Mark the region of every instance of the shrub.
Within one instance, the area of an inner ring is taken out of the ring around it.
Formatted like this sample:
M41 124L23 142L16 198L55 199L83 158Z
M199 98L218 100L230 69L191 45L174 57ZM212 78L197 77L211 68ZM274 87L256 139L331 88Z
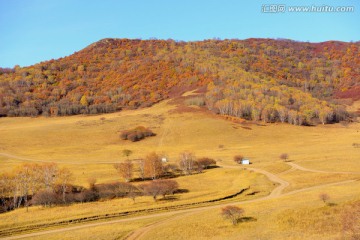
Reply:
M320 200L324 202L325 203L327 203L328 200L330 200L330 196L328 194L324 193L323 193L319 195Z
M74 195L74 197L75 201L80 202L90 202L98 200L98 195L95 191L89 190L85 190L81 192Z
M139 140L138 135L135 133L131 133L127 136L127 140L129 140L133 142L135 142Z
M216 165L216 161L213 159L206 157L204 157L197 160L197 161L200 166L204 169L208 169L207 168L212 165Z
M130 130L125 130L120 133L120 138L123 140L129 140L133 142L139 141L147 137L153 136L157 135L154 133L149 129L142 126L139 126L135 128Z
M289 157L290 156L286 153L282 153L279 157L281 159L285 161L286 162Z
M127 140L128 139L129 131L128 131L124 130L126 131L121 132L120 137L122 140Z
M113 182L115 183L100 184L96 185L96 190L97 188L99 198L106 199L112 199L118 197L124 197L129 193L135 188L132 184L128 183L120 182Z
M244 157L241 155L235 155L233 159L235 162L240 164Z
M354 143L351 145L355 148L360 148L360 143Z
M61 198L57 194L50 190L44 190L37 192L32 199L32 203L35 205L41 205L45 207L49 206L50 207L53 205L61 202Z
M235 225L236 225L240 219L243 214L244 214L244 210L241 208L234 206L228 205L230 206L224 206L226 207L222 208L222 212L221 213L224 218L230 220L234 226Z
M140 189L142 190L145 195L148 195L153 197L154 201L156 201L158 195L162 195L164 199L168 194L174 194L178 189L178 183L174 180L170 180L166 179L164 180L154 180L149 183L140 185Z

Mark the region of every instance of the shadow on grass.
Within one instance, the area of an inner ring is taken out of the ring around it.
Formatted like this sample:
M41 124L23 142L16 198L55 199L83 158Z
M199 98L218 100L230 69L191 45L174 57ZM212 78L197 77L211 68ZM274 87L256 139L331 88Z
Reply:
M208 167L204 169L206 170L207 169L211 169L220 168L220 166L214 165L210 165L212 166L208 166Z
M167 196L164 198L157 200L160 201L171 201L180 199L176 196L170 195L172 196Z
M245 195L248 196L252 196L257 194L261 192L259 191L255 191L251 192Z
M242 217L238 219L237 222L238 223L251 222L255 222L258 220L256 218L252 217Z
M325 204L328 205L326 206L333 207L338 205L335 203L329 202Z
M190 191L187 189L178 189L173 193L187 193Z

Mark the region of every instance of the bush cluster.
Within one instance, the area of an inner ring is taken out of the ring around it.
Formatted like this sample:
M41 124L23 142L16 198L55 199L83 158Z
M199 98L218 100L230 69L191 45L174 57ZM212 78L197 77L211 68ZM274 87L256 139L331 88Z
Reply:
M126 130L121 132L120 137L123 140L129 140L133 142L139 141L147 137L153 136L157 135L149 129L142 126L139 126L135 128L130 130Z
M50 207L53 205L65 204L63 203L69 204L79 202L77 203L90 202L95 201L99 199L99 195L97 191L91 190L81 187L71 185L67 185L67 190L65 194L65 198L64 199L61 192L60 187L55 187L55 190L45 189L38 191L33 197L30 204L36 205L40 205L46 207ZM65 203L63 200L65 199Z

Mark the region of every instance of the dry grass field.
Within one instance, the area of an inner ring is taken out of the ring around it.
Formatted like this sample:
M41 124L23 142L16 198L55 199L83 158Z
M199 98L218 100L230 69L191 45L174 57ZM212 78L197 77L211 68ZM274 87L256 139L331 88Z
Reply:
M121 239L123 239L129 234L133 231L137 229L145 226L150 225L159 221L165 221L173 217L172 215L168 217L160 217L148 219L134 221L123 223L117 223L100 226L93 227L89 229L90 228L80 228L76 230L69 231L58 233L50 234L46 234L42 236L31 237L31 239L42 240L55 240L59 239L80 240L84 239L95 240Z
M175 223L171 221L166 222L149 231L144 235L144 239L253 239L325 239L348 239L346 238L341 238L341 213L346 204L358 199L360 191L360 184L358 181L356 184L327 187L320 190L327 192L332 197L331 202L338 205L331 207L325 206L323 202L319 200L319 190L308 191L300 194L295 194L272 200L253 203L246 203L238 205L245 210L244 221L235 226L221 217L220 212L220 208L178 218Z
M123 160L122 149L129 149L133 151L131 158L140 158L153 151L167 155L171 162L177 161L179 153L185 151L192 151L197 157L208 156L217 159L219 163L232 164L232 156L240 153L250 158L253 163L261 166L273 168L273 164L278 164L280 154L284 152L288 153L291 161L297 162L306 167L330 171L360 171L359 158L359 149L351 146L360 140L360 124L352 124L345 126L338 124L313 127L302 127L283 124L238 124L218 118L206 113L190 112L180 113L173 111L176 106L163 102L151 108L96 116L81 116L50 118L0 118L0 153L10 154L15 156L1 158L0 169L9 169L17 162L21 162L25 160L52 161L71 166L81 184L86 179L94 176L102 182L117 178L111 163ZM136 143L120 140L119 131L134 127L142 124L152 130L158 135Z
M179 154L184 151L191 151L198 157L206 156L216 159L221 168L212 169L200 174L177 178L181 189L189 189L188 193L179 194L175 200L154 202L150 197L139 197L134 205L130 199L122 199L49 208L31 207L27 214L24 209L17 210L1 215L0 230L15 226L23 226L92 215L204 201L228 195L250 186L252 191L259 191L259 194L252 196L239 196L238 201L263 197L271 192L276 186L263 175L244 170L232 161L234 155L241 154L249 158L253 163L251 167L265 170L278 176L290 184L284 191L287 194L275 199L239 205L245 209L248 220L234 227L220 216L220 208L185 214L174 221L169 216L118 224L99 226L92 229L79 229L75 231L40 236L35 239L59 239L59 235L68 239L121 239L130 232L149 224L161 221L162 223L146 232L144 239L339 239L341 209L347 204L359 199L359 182L310 189L296 193L292 191L319 185L360 178L360 169L360 148L355 148L352 143L360 143L360 123L324 125L314 127L294 126L286 124L235 123L191 107L180 110L176 104L165 101L150 108L102 115L49 118L0 118L0 172L6 172L22 162L56 162L71 169L76 178L75 183L86 186L88 177L96 177L99 183L120 180L112 164L125 159L121 151L128 148L134 152L129 159L140 158L153 151L167 156L170 163L177 162ZM157 135L135 143L119 139L119 132L140 125L147 127L154 131ZM318 197L321 192L327 192L336 206L325 206ZM288 153L290 162L312 171L296 169L278 158L281 153ZM238 166L234 170L225 166Z
M268 194L272 186L270 182L262 175L245 171L233 169L225 169L220 168L213 169L201 174L177 178L180 188L189 190L189 193L176 194L174 199L164 201L160 198L157 202L153 201L152 197L137 197L135 203L128 198L78 204L74 204L67 206L62 206L47 208L36 206L30 208L28 213L25 208L5 213L1 215L0 230L7 229L14 227L25 226L30 226L36 224L43 224L57 221L103 214L153 208L201 202L219 198L239 192L242 189L252 186L252 191L259 191L258 196L263 196ZM243 199L250 199L255 196L248 196ZM239 200L243 198L239 196Z

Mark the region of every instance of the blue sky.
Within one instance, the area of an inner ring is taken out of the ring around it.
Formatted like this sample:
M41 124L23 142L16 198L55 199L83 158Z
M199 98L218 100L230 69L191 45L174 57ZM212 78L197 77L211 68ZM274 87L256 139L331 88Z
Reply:
M360 2L356 0L351 1L347 0L250 0L246 1L236 0L136 0L29 0L0 0L0 67L27 66L43 61L66 56L80 50L90 44L104 38L137 38L146 39L153 38L192 41L213 38L234 38L243 39L255 37L264 38L287 38L300 41L320 42L329 40L352 41L360 41ZM350 13L293 13L286 11L282 13L262 13L262 7L270 4L283 4L287 6L352 6L356 9Z

